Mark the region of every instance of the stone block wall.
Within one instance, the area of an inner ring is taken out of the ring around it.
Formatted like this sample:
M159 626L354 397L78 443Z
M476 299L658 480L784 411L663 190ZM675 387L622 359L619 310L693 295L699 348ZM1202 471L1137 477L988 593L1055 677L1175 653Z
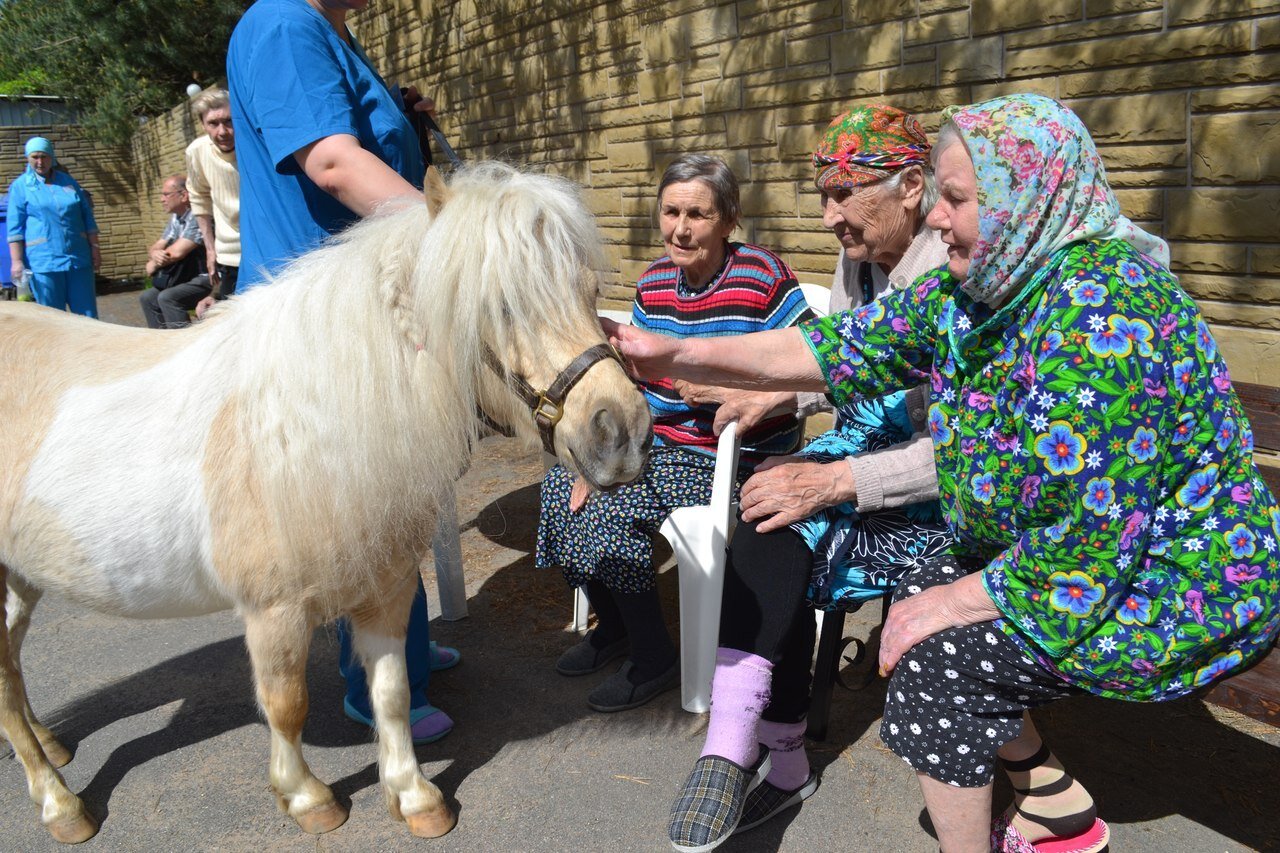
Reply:
M600 221L614 267L604 295L608 307L624 307L640 270L662 250L651 215L660 170L679 152L720 153L742 180L746 218L738 235L780 252L803 279L825 281L833 269L837 244L821 227L807 154L830 118L856 104L880 99L917 112L932 132L943 107L1016 91L1035 91L1061 99L1078 112L1096 136L1126 215L1171 241L1175 268L1215 328L1236 377L1248 381L1280 385L1280 62L1280 2L1271 0L626 0L381 0L352 20L359 37L388 82L414 83L437 100L444 131L464 158L501 158L565 175L581 182Z
M134 245L140 238L134 166L128 151L99 145L82 138L75 127L63 125L0 128L0 183L6 189L25 168L24 145L31 136L44 136L54 143L57 159L93 198L95 218L99 227L102 258L101 275L110 278L123 278L138 274L145 259L145 250L135 270L130 260Z
M136 275L141 275L146 259L146 248L160 236L168 221L168 216L161 206L160 192L165 178L171 175L185 173L185 148L201 132L190 113L189 102L185 100L165 114L151 119L139 129L132 139L132 159L136 172L136 195L139 208L138 219L143 238L136 250Z

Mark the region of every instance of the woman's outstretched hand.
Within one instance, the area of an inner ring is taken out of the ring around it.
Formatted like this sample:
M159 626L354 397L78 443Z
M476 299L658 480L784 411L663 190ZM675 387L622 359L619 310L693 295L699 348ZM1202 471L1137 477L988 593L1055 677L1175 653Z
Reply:
M621 324L607 318L601 318L601 324L610 342L625 359L629 371L636 379L655 380L671 375L676 358L682 347L680 339L648 332L631 325Z

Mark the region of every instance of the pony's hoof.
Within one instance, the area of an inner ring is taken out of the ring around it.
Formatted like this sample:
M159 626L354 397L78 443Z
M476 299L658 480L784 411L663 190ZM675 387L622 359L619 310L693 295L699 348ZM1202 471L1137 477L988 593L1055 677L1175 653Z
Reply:
M97 823L85 813L55 820L47 824L47 828L54 840L66 844L74 844L83 842L94 836L98 830Z
M61 768L67 765L71 761L73 756L72 752L56 740L46 741L40 743L42 750L50 764L55 768Z
M301 829L308 834L319 835L329 832L341 826L348 819L348 811L334 801L324 805L316 807L298 815L295 819Z
M415 814L404 815L404 818L412 835L424 838L433 838L445 835L457 824L456 815L445 805L440 808Z

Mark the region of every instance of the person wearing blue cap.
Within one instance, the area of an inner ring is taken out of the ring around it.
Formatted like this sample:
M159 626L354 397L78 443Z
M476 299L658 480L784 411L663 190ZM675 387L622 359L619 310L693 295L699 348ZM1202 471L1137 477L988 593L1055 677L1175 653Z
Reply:
M67 172L55 169L54 145L45 137L31 137L24 146L28 167L9 187L8 232L13 279L18 282L26 269L31 271L31 290L38 304L97 318L94 272L100 267L99 234L88 195Z

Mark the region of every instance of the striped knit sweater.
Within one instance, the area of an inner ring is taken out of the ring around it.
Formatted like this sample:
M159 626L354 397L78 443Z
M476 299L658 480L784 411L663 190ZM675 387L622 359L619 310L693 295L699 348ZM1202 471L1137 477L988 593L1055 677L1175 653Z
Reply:
M772 252L749 244L729 243L724 267L710 285L699 293L682 292L680 271L666 255L651 265L638 282L633 314L633 325L674 337L711 337L742 334L791 326L813 316L790 268ZM712 428L716 407L708 405L688 406L674 390L670 379L641 383L654 417L655 446L683 446L714 455L717 442ZM801 426L793 416L787 415L762 422L743 436L743 462L752 466L765 456L792 452L800 445Z

